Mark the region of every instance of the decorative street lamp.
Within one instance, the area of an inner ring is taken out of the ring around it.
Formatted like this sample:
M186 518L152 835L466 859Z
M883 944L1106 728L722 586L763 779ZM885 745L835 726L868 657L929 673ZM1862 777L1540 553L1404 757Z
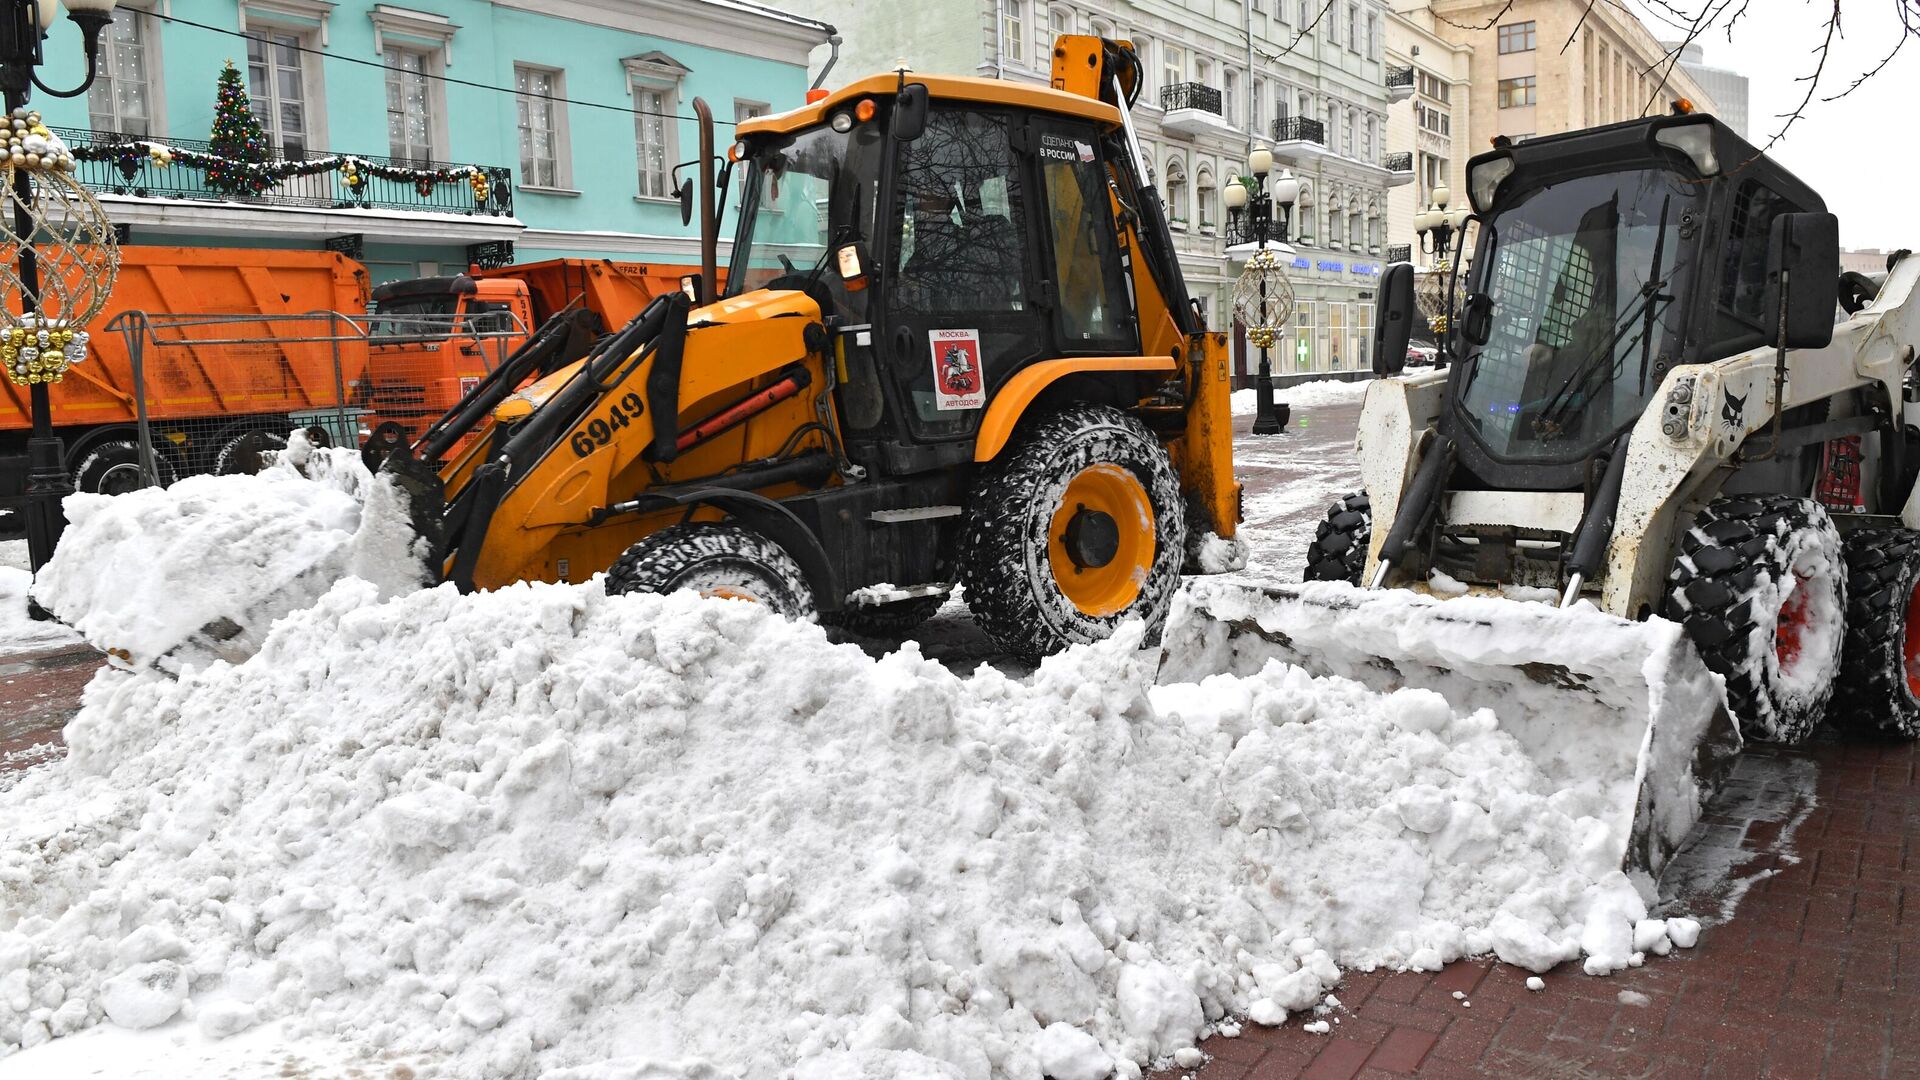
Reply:
M95 79L101 31L111 22L116 0L68 0L68 16L81 30L87 73L77 88L57 91L39 80L35 70L43 61L42 43L58 10L57 0L0 0L0 90L4 90L7 126L18 129L27 122L24 110L34 87L53 97L70 98L85 93ZM64 447L52 429L48 382L43 380L30 383L31 433L28 444L27 535L31 567L37 572L51 557L65 523L60 501L73 490L63 462ZM8 165L14 215L11 241L18 245L17 274L21 294L22 324L42 316L38 257L35 248L39 226L35 219L34 169L19 164ZM46 617L35 605L35 617Z
M1289 214L1300 193L1300 182L1284 169L1269 193L1267 182L1273 162L1272 151L1258 146L1248 154L1248 167L1253 184L1231 183L1222 194L1236 228L1244 211L1256 250L1236 286L1236 303L1248 328L1248 339L1260 349L1256 396L1256 416L1251 430L1255 434L1275 434L1282 431L1286 423L1275 407L1269 351L1292 311L1292 290L1286 282L1279 251L1291 256L1293 250L1287 245ZM1280 206L1280 218L1275 226L1274 205ZM1250 295L1239 295L1244 288Z
M1436 257L1425 277L1420 299L1437 347L1436 368L1444 368L1449 361L1448 341L1452 315L1447 306L1447 283L1451 273L1456 240L1461 236L1470 213L1468 208L1447 209L1451 193L1446 185L1434 188L1429 208L1415 213L1414 222L1422 252Z

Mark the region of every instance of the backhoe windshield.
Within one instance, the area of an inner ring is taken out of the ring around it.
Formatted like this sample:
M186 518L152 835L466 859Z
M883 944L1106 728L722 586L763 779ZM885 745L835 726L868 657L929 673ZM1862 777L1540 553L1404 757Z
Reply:
M870 242L884 134L880 124L867 121L842 134L824 125L791 135L758 141L748 159L742 218L729 271L728 296L768 287L797 288L820 267L819 282L833 295L843 315L853 315L864 294L847 294L836 266L827 257L830 250L854 241Z
M1571 179L1531 192L1484 223L1478 290L1492 298L1488 343L1459 367L1455 383L1460 414L1487 449L1499 458L1565 461L1584 457L1635 421L1678 353L1700 215L1696 190L1665 171L1644 170Z

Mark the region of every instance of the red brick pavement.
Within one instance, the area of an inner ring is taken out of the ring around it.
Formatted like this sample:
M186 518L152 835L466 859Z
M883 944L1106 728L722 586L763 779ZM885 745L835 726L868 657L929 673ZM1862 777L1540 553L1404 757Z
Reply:
M1305 1032L1302 1016L1275 1030L1248 1024L1240 1037L1203 1043L1212 1059L1192 1074L1198 1080L1380 1080L1387 1077L1673 1078L1920 1078L1920 863L1910 839L1920 828L1915 746L1818 742L1797 750L1756 749L1722 795L1679 868L1720 865L1733 848L1749 857L1737 875L1758 877L1727 924L1708 926L1696 947L1607 978L1587 977L1572 963L1545 975L1545 991L1526 990L1527 971L1486 960L1454 963L1438 973L1350 972L1337 990L1339 1022L1327 1036ZM1818 767L1817 803L1777 821L1753 816L1763 775L1805 774L1808 762ZM1668 904L1673 913L1717 911L1714 894L1683 892ZM1646 1005L1621 1002L1623 990L1645 996Z
M60 729L78 709L82 689L105 660L102 655L80 644L63 647L0 655L0 772L42 760L49 751L43 748L60 746Z

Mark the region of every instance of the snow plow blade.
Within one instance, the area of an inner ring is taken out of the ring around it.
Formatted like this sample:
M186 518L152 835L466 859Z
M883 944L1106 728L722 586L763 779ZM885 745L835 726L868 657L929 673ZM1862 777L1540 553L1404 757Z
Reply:
M1316 675L1347 677L1381 692L1411 687L1437 691L1460 713L1489 709L1547 777L1583 805L1574 808L1607 824L1594 857L1619 866L1647 890L1690 830L1741 750L1742 739L1725 706L1721 679L1707 670L1678 625L1662 620L1635 623L1588 608L1564 610L1537 603L1489 597L1437 598L1405 591L1377 592L1326 582L1260 587L1193 581L1176 601L1164 638L1161 681L1199 681L1211 673L1252 674L1276 659Z

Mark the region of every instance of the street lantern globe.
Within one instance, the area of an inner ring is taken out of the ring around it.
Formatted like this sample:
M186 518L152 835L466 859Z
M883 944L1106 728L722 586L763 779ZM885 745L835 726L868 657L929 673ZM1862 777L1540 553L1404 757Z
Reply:
M1249 153L1248 160L1249 168L1252 174L1256 176L1264 177L1270 173L1273 160L1273 155L1271 150L1265 147L1256 147Z
M1432 193L1433 204L1439 208L1444 209L1450 201L1450 189L1447 185L1443 184L1434 189Z
M1222 190L1222 197L1225 207L1231 212L1242 211L1248 202L1248 193L1246 187L1239 178L1235 178Z
M1446 218L1449 225L1456 230L1463 229L1471 212L1465 207L1460 207L1447 213Z
M1416 232L1421 235L1428 233L1434 226L1435 213L1431 210L1421 210L1416 212L1413 219Z
M59 13L58 0L37 0L35 9L39 29L43 37L48 33Z
M1285 207L1291 207L1299 197L1300 189L1300 182L1288 171L1283 169L1282 174L1273 184L1273 197L1276 202Z
M67 0L67 5L71 18L84 14L111 16L116 6L117 0Z

